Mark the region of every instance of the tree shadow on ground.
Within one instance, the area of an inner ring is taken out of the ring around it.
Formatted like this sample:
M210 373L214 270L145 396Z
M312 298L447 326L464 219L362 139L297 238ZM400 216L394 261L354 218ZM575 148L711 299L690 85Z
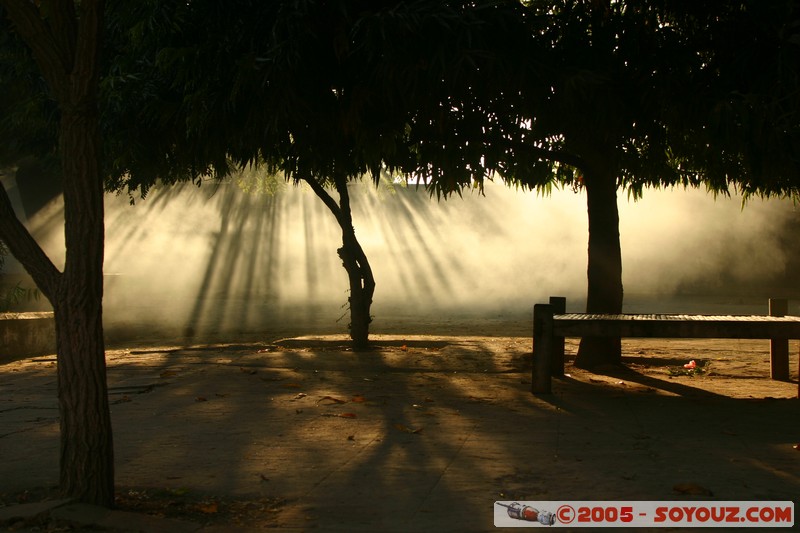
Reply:
M552 396L530 395L529 338L434 337L382 337L373 352L350 352L340 338L283 338L274 342L112 352L108 357L111 388L156 383L160 385L144 393L117 392L113 409L119 486L284 500L280 510L270 512L270 524L291 527L350 530L491 530L493 500L556 500L627 499L706 499L710 496L678 493L673 488L687 482L706 488L717 498L787 500L800 489L792 433L800 408L800 402L735 400L626 370L619 375L556 379ZM3 437L3 444L14 464L6 463L0 479L6 481L31 469L52 468L53 463L37 459L58 443L32 430ZM43 368L34 366L0 374L0 384L22 408L27 400L13 388L26 374L25 391L49 380ZM440 511L458 507L472 510L468 517ZM32 425L24 415L14 422L23 429Z
M298 338L292 339L279 339L272 344L287 348L322 350L326 351L333 350L346 352L351 350L351 343L348 339L334 340L322 340ZM396 340L374 340L370 341L369 348L363 352L368 354L388 348L411 348L440 349L453 344L453 341L442 341L425 339L421 340L414 340L398 339Z

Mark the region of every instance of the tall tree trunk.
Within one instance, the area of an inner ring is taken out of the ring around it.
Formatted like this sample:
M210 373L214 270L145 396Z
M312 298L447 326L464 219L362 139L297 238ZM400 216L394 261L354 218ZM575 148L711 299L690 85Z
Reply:
M54 306L55 312L58 361L58 395L60 418L60 490L65 497L88 503L109 507L114 504L114 463L112 429L108 401L102 327L102 313L98 295L81 294L77 286L66 289ZM87 287L87 294L93 290Z
M63 284L53 304L55 313L58 360L58 391L61 416L61 489L68 497L105 506L112 506L114 501L114 478L113 441L107 387L102 315L104 239L103 183L100 168L96 109L79 105L74 112L62 114L61 137L61 151L69 156L63 158L66 256Z
M623 297L622 268L616 179L613 168L602 163L602 155L589 160L584 172L584 185L587 197L589 232L588 257L588 285L586 313L618 314L622 312ZM583 368L590 368L605 364L621 364L621 343L619 338L599 337L586 337L581 340L575 364Z
M312 178L304 179L334 215L342 231L342 247L337 250L348 276L350 295L348 299L350 310L350 322L348 326L354 350L366 350L369 346L369 326L372 320L370 311L375 288L375 283L370 264L361 246L356 237L352 219L349 194L346 181L336 179L335 184L340 200L338 204L327 192L318 181Z
M61 435L60 458L60 486L63 496L80 501L110 507L114 504L114 476L113 443L107 392L102 316L104 232L103 184L97 98L103 21L103 0L46 3L8 0L0 0L16 30L29 46L60 110L59 149L63 179L66 257L63 273L59 272L14 214L4 190L0 191L0 235L55 308L58 390Z

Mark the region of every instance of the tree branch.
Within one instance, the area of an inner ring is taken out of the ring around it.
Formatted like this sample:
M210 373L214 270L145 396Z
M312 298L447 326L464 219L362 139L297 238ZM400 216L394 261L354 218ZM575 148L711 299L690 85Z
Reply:
M44 295L52 302L56 293L62 275L17 217L12 206L5 187L0 182L0 237L16 259L20 261Z
M334 215L342 226L343 215L341 207L316 179L308 177L301 177L302 180L309 184L313 191L325 204Z
M552 150L525 143L520 143L523 149L531 150L534 154L543 159L561 163L573 167L583 170L585 170L587 162L581 157L573 153L562 150Z

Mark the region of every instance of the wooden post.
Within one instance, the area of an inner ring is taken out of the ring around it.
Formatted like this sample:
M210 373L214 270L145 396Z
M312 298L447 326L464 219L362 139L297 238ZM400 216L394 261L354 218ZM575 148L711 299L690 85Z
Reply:
M789 343L788 339L770 339L770 352L771 378L774 380L781 380L786 381L790 379L789 366ZM777 299L769 298L769 315L777 317L785 316L788 312L788 299Z
M555 377L563 377L565 364L565 341L564 337L554 336L553 339L550 368L551 375ZM566 311L566 297L561 297L551 296L549 300L550 305L553 309L553 314L564 314Z
M551 372L550 365L552 356L553 342L553 309L551 305L545 304L536 304L534 308L533 341L533 359L531 389L533 394L551 394Z

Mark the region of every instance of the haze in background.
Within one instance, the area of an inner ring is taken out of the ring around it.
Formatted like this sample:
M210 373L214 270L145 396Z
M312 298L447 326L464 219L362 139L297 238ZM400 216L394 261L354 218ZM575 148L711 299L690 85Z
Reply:
M131 207L127 196L108 196L106 203L106 327L141 338L150 331L161 336L233 335L307 324L312 329L347 332L347 277L336 252L342 240L332 215L308 188L288 185L272 196L245 192L234 183L157 189ZM402 330L405 325L447 321L516 320L527 323L532 305L556 294L568 297L568 310L582 311L585 296L588 235L585 194L562 190L545 197L488 182L483 196L471 190L442 202L431 198L422 188L363 184L351 185L355 231L370 261L377 281L373 310L373 331ZM800 247L794 237L800 218L791 201L751 199L742 210L740 197L715 199L702 190L649 190L638 202L619 197L626 312L766 312L766 298L796 294L794 272ZM59 201L53 201L28 222L58 265L63 259L63 221Z

